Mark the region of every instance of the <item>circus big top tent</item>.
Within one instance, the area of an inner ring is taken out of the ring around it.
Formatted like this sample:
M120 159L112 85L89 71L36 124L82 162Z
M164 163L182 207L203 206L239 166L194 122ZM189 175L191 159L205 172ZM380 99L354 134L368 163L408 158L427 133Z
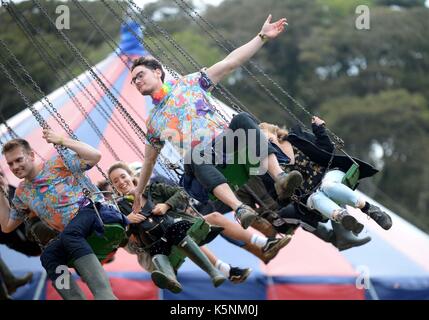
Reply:
M254 270L246 283L235 285L226 282L219 288L213 288L207 275L187 260L179 271L178 278L185 290L177 295L159 289L150 281L150 274L138 265L136 257L120 249L113 262L104 265L110 277L114 293L121 299L306 299L429 299L429 236L387 209L393 220L393 227L387 233L359 212L355 213L357 218L367 226L362 233L371 235L372 241L365 246L340 252L331 245L323 242L299 228L291 242L269 265L265 265L253 256L219 237L208 246L217 256L235 266L250 267ZM114 148L121 160L132 162L141 160L142 142L130 133L127 137L134 143L126 142L119 128L128 128L126 122L101 91L94 86L94 81L85 72L79 78L98 101L90 104L75 82L70 82L69 86L77 99L81 101L90 117L97 125L104 137ZM148 112L152 106L150 99L144 98L130 84L130 72L118 55L112 54L96 66L97 74L102 73L111 85L109 88L126 108L133 118L143 128ZM32 283L21 288L13 295L17 299L59 299L46 278L46 274L40 264L39 258L29 258L0 245L0 254L15 274L22 274L29 271L34 272L35 278ZM99 166L105 170L115 159L106 146L94 132L87 118L77 111L75 105L61 88L52 93L48 97L79 138L100 150L104 154ZM41 130L28 109L6 121L17 135L26 139L35 146L38 154L45 159L54 155L55 150L41 139ZM148 54L133 35L124 26L119 53L135 56ZM61 130L55 121L39 102L34 105L53 128ZM1 164L12 185L18 181L8 170L3 158ZM10 139L10 132L3 125L0 138L3 142ZM102 178L93 168L89 174L96 182ZM166 171L159 165L155 168L159 174L166 175ZM173 157L170 150L166 157ZM134 30L139 31L138 26L134 25Z

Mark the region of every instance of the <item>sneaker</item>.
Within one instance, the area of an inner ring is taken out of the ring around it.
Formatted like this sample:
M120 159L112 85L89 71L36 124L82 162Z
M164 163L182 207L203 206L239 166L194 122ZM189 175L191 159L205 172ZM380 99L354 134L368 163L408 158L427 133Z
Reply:
M256 219L257 217L257 213L250 207L244 204L242 204L236 211L236 216L240 222L243 228L243 229L247 229Z
M333 219L334 221L339 223L347 230L351 231L356 235L357 235L363 230L364 226L364 225L358 222L356 218L349 214L346 209L343 209L343 210L334 216Z
M292 196L296 189L300 187L303 182L303 177L299 171L294 170L288 173L283 172L276 178L275 187L276 192L280 200L288 199Z
M370 216L375 222L383 228L383 229L388 230L392 227L392 220L390 216L386 213L376 206L371 204L366 214Z
M267 263L275 257L281 249L287 245L290 241L292 237L289 235L287 235L282 238L268 238L266 245L262 248L263 255L264 257L264 261L268 261L265 263Z
M244 282L248 277L252 271L252 269L250 268L244 268L244 269L237 267L233 267L231 266L228 279L233 283L236 284Z

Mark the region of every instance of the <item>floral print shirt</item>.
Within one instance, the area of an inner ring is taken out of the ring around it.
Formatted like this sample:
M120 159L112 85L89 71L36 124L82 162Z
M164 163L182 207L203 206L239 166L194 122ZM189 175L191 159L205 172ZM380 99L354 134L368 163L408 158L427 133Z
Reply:
M154 108L149 115L147 130L147 141L157 148L162 148L165 141L170 141L181 153L186 152L202 142L204 146L208 144L225 129L229 126L216 111L214 107L216 103L209 92L211 83L203 72L197 72L185 76L173 84L171 90Z
M15 196L12 201L14 206L10 214L10 218L14 220L23 220L28 212L34 212L42 220L57 231L62 231L67 224L72 220L85 200L82 191L82 185L92 191L99 191L82 172L91 168L91 167L75 153L66 150L62 152L64 153L66 165L61 157L57 156L52 159L45 162L37 176L32 181L22 180L16 190ZM101 202L105 200L101 194L97 194L93 200ZM80 185L73 174L73 173L79 178Z

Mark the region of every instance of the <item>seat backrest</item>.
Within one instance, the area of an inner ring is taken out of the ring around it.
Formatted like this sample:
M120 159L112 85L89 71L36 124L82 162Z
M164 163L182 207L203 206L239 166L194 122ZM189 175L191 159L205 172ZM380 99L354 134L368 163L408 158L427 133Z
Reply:
M345 175L342 180L342 183L350 188L354 190L357 188L358 183L360 174L359 165L355 163L353 163L353 164L345 174Z
M125 229L122 225L118 224L104 224L104 232L103 236L99 236L94 233L89 236L87 240L97 257L101 261L103 261L110 256L112 252L117 250L126 237Z

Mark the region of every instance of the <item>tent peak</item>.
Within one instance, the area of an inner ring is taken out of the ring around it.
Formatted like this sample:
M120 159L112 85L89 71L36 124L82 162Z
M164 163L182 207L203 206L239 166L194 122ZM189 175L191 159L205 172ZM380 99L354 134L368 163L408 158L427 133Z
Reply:
M134 21L129 20L121 25L121 32L120 30L121 39L118 50L120 54L133 55L143 56L148 54L144 47L140 42L136 35L142 39L143 39L142 29L139 24Z

